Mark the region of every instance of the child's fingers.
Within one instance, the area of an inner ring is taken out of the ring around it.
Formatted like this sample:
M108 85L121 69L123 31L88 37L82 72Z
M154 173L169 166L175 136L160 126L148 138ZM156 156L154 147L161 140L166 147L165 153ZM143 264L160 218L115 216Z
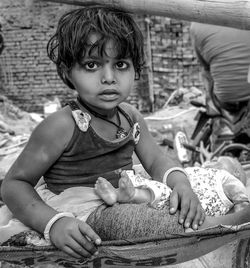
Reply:
M67 245L64 246L63 249L66 253L76 258L89 257L91 257L94 253L87 250L85 246L85 248L76 241L72 239L69 241L68 241Z
M189 212L190 208L190 204L188 201L188 203L186 202L182 202L181 204L181 208L179 218L179 223L182 224L183 224L185 220L185 226L186 228L190 226L187 226L188 222L190 223L190 219L188 218L187 220L187 216ZM190 213L190 215L189 218L191 215Z
M197 212L194 218L191 227L192 225L193 230L197 230L199 225L201 214L201 212L197 210Z
M67 254L72 257L77 258L82 258L82 255L80 255L75 252L69 247L65 246L65 247L60 250L62 250Z
M174 214L177 210L179 201L178 193L174 190L173 190L170 196L170 214Z
M189 228L191 224L192 222L193 224L194 225L198 225L198 222L194 222L195 218L197 214L197 206L196 202L194 202L191 200L188 212L186 215L185 222L184 221L184 226L185 228Z
M201 225L204 223L206 216L204 209L201 207L201 204L200 206L201 216L199 221L198 224Z
M195 201L191 202L190 209L186 218L184 226L186 227L184 228L189 228L192 222L192 228L195 230L197 230L199 225L201 225L203 222L205 218L205 213L200 204L197 204L198 203L194 202Z
M85 223L82 222L82 224L79 224L79 229L82 234L82 235L86 236L97 245L100 245L101 243L101 239L93 230L90 226Z
M79 231L72 234L70 242L67 243L67 247L68 246L78 254L79 254L82 256L88 257L96 253L97 252L97 248L91 239L84 235L80 232Z

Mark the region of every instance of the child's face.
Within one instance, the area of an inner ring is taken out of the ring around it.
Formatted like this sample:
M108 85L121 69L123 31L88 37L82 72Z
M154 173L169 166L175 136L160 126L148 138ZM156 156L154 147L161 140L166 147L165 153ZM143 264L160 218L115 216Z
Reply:
M82 100L91 105L101 109L112 109L127 98L134 84L135 72L131 58L121 59L116 59L116 52L113 41L109 41L105 48L105 55L101 56L96 51L89 55L87 50L86 56L82 58L81 64L76 63L69 74L69 78ZM90 45L94 43L99 39L97 34L91 34L89 41Z

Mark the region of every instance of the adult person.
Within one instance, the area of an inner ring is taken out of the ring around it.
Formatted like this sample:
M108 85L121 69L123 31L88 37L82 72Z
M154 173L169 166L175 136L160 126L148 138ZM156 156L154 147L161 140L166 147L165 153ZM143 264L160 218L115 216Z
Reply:
M239 29L213 25L197 23L191 23L190 33L197 57L202 67L203 78L207 95L207 101L213 104L214 108L207 111L210 113L220 113L230 124L231 134L238 136L241 132L246 134L241 136L239 142L249 142L250 126L248 117L249 111L250 89L250 85L248 81L248 72L250 61L250 31L241 30ZM223 128L220 122L220 128ZM212 108L209 104L208 107Z

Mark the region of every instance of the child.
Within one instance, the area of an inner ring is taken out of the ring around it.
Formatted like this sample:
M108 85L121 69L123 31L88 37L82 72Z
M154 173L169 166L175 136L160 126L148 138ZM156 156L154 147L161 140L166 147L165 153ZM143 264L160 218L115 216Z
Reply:
M142 34L130 15L124 11L99 5L71 11L61 17L56 32L49 42L47 48L50 59L56 64L58 73L63 82L78 93L77 99L62 109L49 116L40 123L33 132L28 143L7 174L2 186L2 198L17 219L27 226L41 233L58 248L75 257L90 256L96 252L96 245L101 243L100 238L85 221L91 213L97 209L103 202L96 194L93 187L98 177L105 177L113 186L117 187L121 170L130 170L132 166L132 155L134 151L144 167L151 176L160 182L168 170L174 166L174 162L167 156L162 153L149 133L145 122L141 114L129 104L124 103L133 88L135 79L139 78L144 62L143 41ZM183 169L175 168L168 172L168 186L173 190L170 200L171 213L175 213L180 204L179 222L196 229L204 221L204 214L197 198L193 192ZM35 191L34 187L43 175L46 184L41 186Z
M240 210L249 205L249 201L245 185L246 183L246 175L239 162L231 157L221 156L215 161L207 162L205 167L189 167L185 168L189 178L192 188L197 195L201 203L203 208L208 216L218 216L227 214L232 208L235 212ZM108 181L101 177L96 181L95 189L97 193L108 205L112 205L117 202L122 203L141 203L146 202L159 209L163 206L170 196L171 190L167 185L153 180L145 179L139 175L134 175L133 171L123 171L119 183L119 188L115 189Z

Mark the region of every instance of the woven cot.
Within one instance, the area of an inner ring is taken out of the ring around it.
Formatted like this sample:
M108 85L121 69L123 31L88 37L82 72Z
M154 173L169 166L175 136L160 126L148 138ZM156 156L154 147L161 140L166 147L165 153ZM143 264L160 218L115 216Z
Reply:
M197 258L226 244L234 240L238 240L238 246L235 250L235 254L231 268L248 268L248 264L250 240L250 223L237 226L219 226L196 232L175 235L173 234L163 237L156 237L153 239L141 238L137 239L109 241L103 242L99 249L99 255L88 259L84 258L79 260L71 258L59 250L51 246L0 246L0 261L31 267L38 267L42 264L53 264L53 268L57 266L61 267L84 268L96 267L94 268L127 267L146 267L165 266L183 262Z

